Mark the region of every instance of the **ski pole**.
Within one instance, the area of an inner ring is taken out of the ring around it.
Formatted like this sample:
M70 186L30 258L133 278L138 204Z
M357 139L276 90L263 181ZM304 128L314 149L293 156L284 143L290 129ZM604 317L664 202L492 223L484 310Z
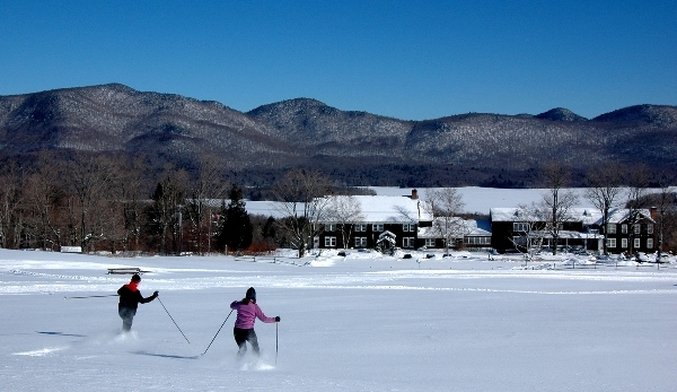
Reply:
M279 323L277 321L275 324L276 328L275 345L276 354L275 359L275 364L277 367L278 353L279 352L278 345L278 327Z
M179 331L183 336L186 341L190 344L190 342L189 340L181 329L178 325L165 306L161 300L159 296L157 298L160 303L172 321Z
M207 347L201 355L205 355L218 335L232 313L233 313L234 309L232 309L223 322L219 328L216 333Z
M64 296L64 299L82 299L99 298L110 297L119 296L116 294L112 294L108 295L99 295L79 296Z

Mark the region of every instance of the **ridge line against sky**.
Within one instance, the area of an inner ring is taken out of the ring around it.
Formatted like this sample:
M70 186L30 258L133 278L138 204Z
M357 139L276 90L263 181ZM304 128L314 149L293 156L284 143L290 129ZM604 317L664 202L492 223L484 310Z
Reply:
M362 111L401 119L422 120L470 112L509 114L538 114L559 106L588 118L636 104L677 105L677 2L671 1L478 1L285 1L75 1L57 2L0 0L0 95L24 94L53 89L119 83L141 91L177 94L200 100L214 100L244 113L262 105L300 97L314 98L339 109Z

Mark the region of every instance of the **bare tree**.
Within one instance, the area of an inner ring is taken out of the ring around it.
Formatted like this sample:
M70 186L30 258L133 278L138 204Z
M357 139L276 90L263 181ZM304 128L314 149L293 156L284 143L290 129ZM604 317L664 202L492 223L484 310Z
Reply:
M115 175L117 174L112 160L103 156L95 157L84 156L67 162L62 168L61 176L66 186L66 190L69 196L67 205L70 219L71 245L79 244L85 250L91 247L98 241L105 238L107 229L106 225L113 222L109 219L102 219L104 211L112 211L107 204L118 200Z
M616 166L609 164L592 169L588 177L588 187L586 192L586 196L601 213L603 217L601 226L604 237L603 244L603 251L604 255L608 255L607 244L607 225L609 217L609 211L616 206L622 194L622 190L621 186L622 178L621 170Z
M96 203L97 214L95 214L92 225L95 229L97 234L96 241L89 247L96 247L96 249L100 249L104 247L114 253L121 249L126 250L127 236L127 232L125 223L125 202L121 199L119 194L111 195L107 198L99 199Z
M168 171L165 175L164 179L157 185L152 197L153 201L147 212L148 220L148 233L153 239L160 253L167 254L174 252L180 254L182 250L183 213L185 200L185 192L187 180L187 174L183 171Z
M517 207L514 213L513 236L510 240L517 251L523 254L526 261L533 259L533 255L535 251L542 248L545 236L546 219L547 213L543 214L544 210L536 204L529 206L521 204Z
M118 176L118 186L120 198L124 230L123 239L124 249L138 251L141 247L141 239L143 231L143 212L148 200L148 190L144 188L144 183L142 178L143 168L143 163L138 160L132 160L120 164L121 171Z
M328 198L328 202L326 208L326 213L325 217L327 221L331 221L339 225L341 231L344 249L348 248L349 243L353 228L356 222L363 220L360 203L355 197L348 195L336 195Z
M298 250L299 258L303 257L313 237L318 233L320 220L325 212L327 200L324 196L328 195L331 190L329 179L318 172L301 170L293 170L286 173L273 187L273 193L280 202L280 212L288 218L278 220L281 229L291 242L291 246Z
M0 247L7 248L17 248L20 240L21 224L22 217L20 213L21 191L23 180L23 176L19 167L14 163L4 164L0 179Z
M626 207L628 211L626 218L628 229L629 242L628 246L630 256L635 254L634 240L636 235L634 229L635 225L639 224L643 217L642 212L642 201L647 192L648 181L649 177L649 170L644 166L639 166L629 168L626 177L629 184L626 197Z
M657 264L657 268L660 268L661 256L663 251L666 232L670 224L670 216L675 214L675 202L677 198L672 190L671 192L670 182L666 176L662 176L660 179L660 192L653 199L655 203L652 208L655 208L655 218L657 226L657 232L658 238L656 262Z
M28 174L22 190L22 206L27 239L29 242L28 246L40 247L44 249L58 250L62 244L65 227L63 216L64 209L60 207L64 197L63 187L59 186L57 170L54 166L54 160L44 153L38 156L37 163L34 170Z
M677 191L676 193L672 187L672 191L669 196L672 200L662 216L658 216L661 223L661 227L662 235L659 230L659 243L662 242L661 247L663 251L677 252Z
M108 158L104 162L105 180L101 186L103 192L95 203L98 212L94 217L94 226L99 234L99 239L110 251L115 252L120 249L129 250L131 245L137 250L140 233L142 204L142 182L141 178L142 168L140 161L128 160L121 155Z
M547 230L552 238L552 244L553 254L557 254L557 246L559 242L560 233L564 225L570 218L570 212L577 202L577 196L572 192L563 189L569 182L569 174L566 168L556 163L551 163L546 165L544 173L549 189L548 193L544 195L542 203L543 211L547 217L545 230Z
M428 202L436 219L434 219L434 225L437 231L444 236L445 244L445 252L449 253L450 246L459 235L463 236L463 230L465 226L459 217L464 205L461 195L453 188L443 188L439 189L432 189L427 192L427 196Z
M223 174L219 162L216 157L206 156L200 156L198 163L199 165L197 178L194 182L190 191L190 199L187 200L187 215L191 228L195 251L201 254L211 251L213 231L212 224L212 204L210 204L208 199L223 199L229 186L227 182L223 180Z

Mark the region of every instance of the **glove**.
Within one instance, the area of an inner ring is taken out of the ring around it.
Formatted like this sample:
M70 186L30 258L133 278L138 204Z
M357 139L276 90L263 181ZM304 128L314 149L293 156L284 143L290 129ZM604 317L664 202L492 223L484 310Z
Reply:
M158 297L159 294L158 291L154 291L153 295L154 297Z
M280 322L280 317L278 316L275 317L275 322Z

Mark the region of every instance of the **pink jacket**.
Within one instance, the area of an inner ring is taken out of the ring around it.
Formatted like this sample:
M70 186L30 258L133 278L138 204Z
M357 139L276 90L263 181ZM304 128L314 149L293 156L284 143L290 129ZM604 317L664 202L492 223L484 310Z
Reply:
M246 304L240 301L235 301L230 304L231 309L237 310L237 318L235 324L235 328L244 329L253 329L256 318L266 323L274 323L276 318L266 316L255 302L250 302Z

